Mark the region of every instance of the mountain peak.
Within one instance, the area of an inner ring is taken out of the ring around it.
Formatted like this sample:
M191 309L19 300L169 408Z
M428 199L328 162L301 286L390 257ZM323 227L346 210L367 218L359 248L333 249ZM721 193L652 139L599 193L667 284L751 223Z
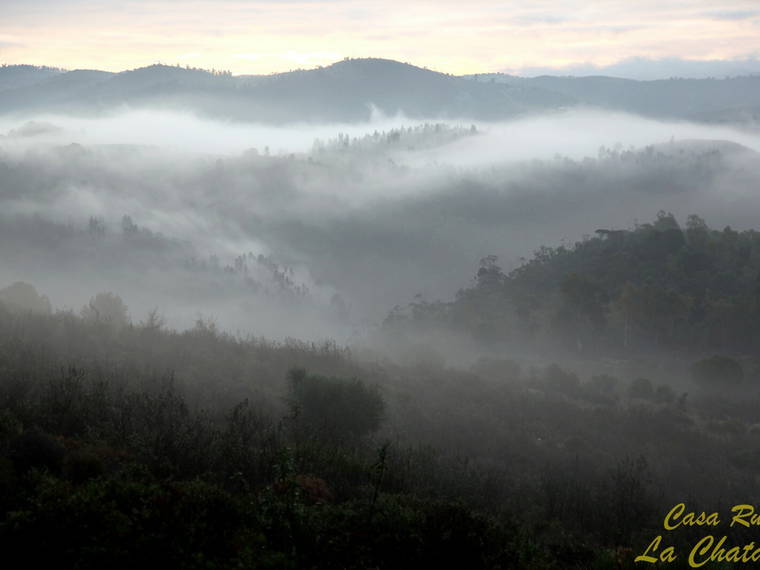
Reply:
M429 73L439 75L448 75L446 74L404 62L391 59L379 58L373 58L347 58L329 65L324 69L343 70L373 71L402 72L411 73L415 72L422 73Z

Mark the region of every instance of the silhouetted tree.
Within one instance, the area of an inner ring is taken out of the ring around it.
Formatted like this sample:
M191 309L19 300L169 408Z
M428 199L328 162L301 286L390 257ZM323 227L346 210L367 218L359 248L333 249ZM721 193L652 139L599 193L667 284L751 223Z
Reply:
M119 328L129 324L128 308L119 296L110 292L101 292L91 299L88 304L83 307L81 311L82 317L88 320L107 324Z

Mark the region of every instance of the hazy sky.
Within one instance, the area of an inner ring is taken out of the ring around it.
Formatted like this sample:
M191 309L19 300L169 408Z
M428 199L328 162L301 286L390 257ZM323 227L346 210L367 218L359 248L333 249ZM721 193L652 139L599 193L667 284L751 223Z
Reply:
M0 62L43 64L70 68L127 69L160 62L230 70L234 73L267 73L327 64L346 57L387 57L455 74L542 67L605 66L631 58L715 60L755 58L760 54L760 2L756 0L524 0L502 1L476 0L311 0L191 1L169 0L0 0Z

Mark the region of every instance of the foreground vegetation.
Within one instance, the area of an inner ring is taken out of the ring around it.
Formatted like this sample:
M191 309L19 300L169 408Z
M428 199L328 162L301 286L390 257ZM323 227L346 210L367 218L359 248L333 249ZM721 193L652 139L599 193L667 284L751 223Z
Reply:
M699 509L720 509L738 502L751 502L758 467L757 390L747 388L738 402L730 394L683 397L644 378L627 383L605 374L582 379L557 365L527 369L510 360L481 360L466 372L427 363L402 367L387 361L364 362L332 344L275 343L226 336L204 321L183 334L164 330L155 315L137 325L106 320L95 302L81 315L0 309L0 539L8 559L39 567L92 568L407 568L430 567L505 568L616 568L632 564L635 551L644 550L663 515L676 501L693 500Z
M727 513L734 504L756 503L760 453L760 391L757 384L756 329L757 234L713 231L693 217L685 232L664 212L654 223L618 233L605 230L572 248L548 249L506 276L491 257L484 260L474 285L450 303L416 303L408 312L394 311L382 331L410 344L405 352L350 351L333 343L276 342L230 336L203 319L187 332L169 331L156 311L134 324L118 294L100 292L78 313L52 310L49 300L28 284L16 283L0 291L0 539L7 557L33 567L94 568L619 568L629 566L661 530L664 515L679 502L696 511ZM456 368L446 367L440 345L420 343L445 329L479 341L486 354ZM667 536L669 542L686 549L707 532L689 526ZM728 528L730 542L750 542L751 530ZM531 347L556 355L562 365L531 356ZM685 555L670 567L685 566Z

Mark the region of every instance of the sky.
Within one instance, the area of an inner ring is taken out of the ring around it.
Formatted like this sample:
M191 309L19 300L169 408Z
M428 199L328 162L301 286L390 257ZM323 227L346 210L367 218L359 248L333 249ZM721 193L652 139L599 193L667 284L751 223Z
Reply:
M685 68L698 75L709 73L694 62L711 62L719 67L747 60L760 70L760 2L756 0L520 0L514 1L462 0L252 0L246 1L112 0L0 0L0 63L25 63L74 69L84 68L120 71L160 62L231 71L235 74L262 74L327 65L347 57L381 57L394 59L452 74L561 70L602 70L633 62L665 77Z

